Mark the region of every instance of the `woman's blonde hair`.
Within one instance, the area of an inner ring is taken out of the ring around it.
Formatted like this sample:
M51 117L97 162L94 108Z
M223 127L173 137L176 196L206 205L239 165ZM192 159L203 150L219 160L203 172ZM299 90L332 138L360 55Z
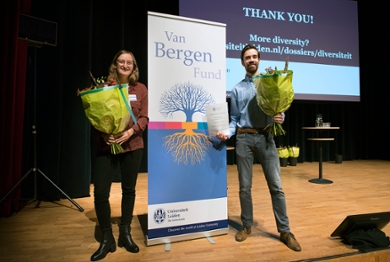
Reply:
M111 64L109 68L109 74L107 79L114 78L117 83L119 83L119 79L116 68L117 64L117 60L120 55L125 54L129 54L132 56L133 60L133 70L131 74L129 75L128 80L129 84L132 85L133 85L138 81L139 77L139 73L138 66L136 60L134 56L130 51L124 50L120 50L114 57Z

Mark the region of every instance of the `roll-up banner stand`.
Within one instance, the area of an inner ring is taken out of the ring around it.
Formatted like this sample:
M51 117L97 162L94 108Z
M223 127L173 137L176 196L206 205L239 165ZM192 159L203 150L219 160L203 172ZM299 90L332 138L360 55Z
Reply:
M148 144L148 229L146 239L146 246L227 234L228 230L227 203L226 144L208 135L206 112L206 105L226 103L226 51L225 47L226 37L226 28L225 24L152 12L148 12L148 85L149 107Z

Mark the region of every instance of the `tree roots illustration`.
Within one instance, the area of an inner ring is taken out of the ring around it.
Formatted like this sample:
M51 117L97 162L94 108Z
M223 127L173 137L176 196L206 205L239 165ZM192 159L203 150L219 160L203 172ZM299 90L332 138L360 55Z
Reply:
M205 105L216 103L215 102L213 95L207 92L207 90L201 86L188 82L184 83L178 83L173 86L162 94L160 98L160 106L159 111L162 116L166 118L173 118L175 114L178 120L177 113L185 119L179 119L184 123L195 123L192 117L196 114L205 114ZM199 163L204 160L207 151L211 148L212 144L209 140L207 136L201 133L195 133L193 130L197 128L184 126L185 131L176 133L165 137L164 146L178 164L184 163L185 165Z
M173 134L165 137L164 147L171 153L175 160L175 162L182 163L188 165L189 161L193 166L196 162L200 163L205 157L207 151L211 148L211 143L206 135L200 133L196 133L191 130L186 130L186 131L178 133Z

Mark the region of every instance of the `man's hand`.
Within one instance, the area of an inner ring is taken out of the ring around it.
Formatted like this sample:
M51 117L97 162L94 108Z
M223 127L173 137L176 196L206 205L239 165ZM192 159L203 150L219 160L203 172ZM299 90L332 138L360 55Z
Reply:
M222 132L218 132L216 135L217 138L222 141L226 141L228 138L229 137Z
M277 113L274 117L274 121L280 124L282 124L284 121L284 117L280 112L278 115Z

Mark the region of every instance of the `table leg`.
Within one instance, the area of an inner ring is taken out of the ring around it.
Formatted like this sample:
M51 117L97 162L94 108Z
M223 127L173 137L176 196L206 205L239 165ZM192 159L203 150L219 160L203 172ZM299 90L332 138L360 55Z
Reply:
M319 141L319 178L313 179L311 179L308 181L313 183L320 184L332 184L333 182L333 181L325 179L322 178L322 143L323 142Z

